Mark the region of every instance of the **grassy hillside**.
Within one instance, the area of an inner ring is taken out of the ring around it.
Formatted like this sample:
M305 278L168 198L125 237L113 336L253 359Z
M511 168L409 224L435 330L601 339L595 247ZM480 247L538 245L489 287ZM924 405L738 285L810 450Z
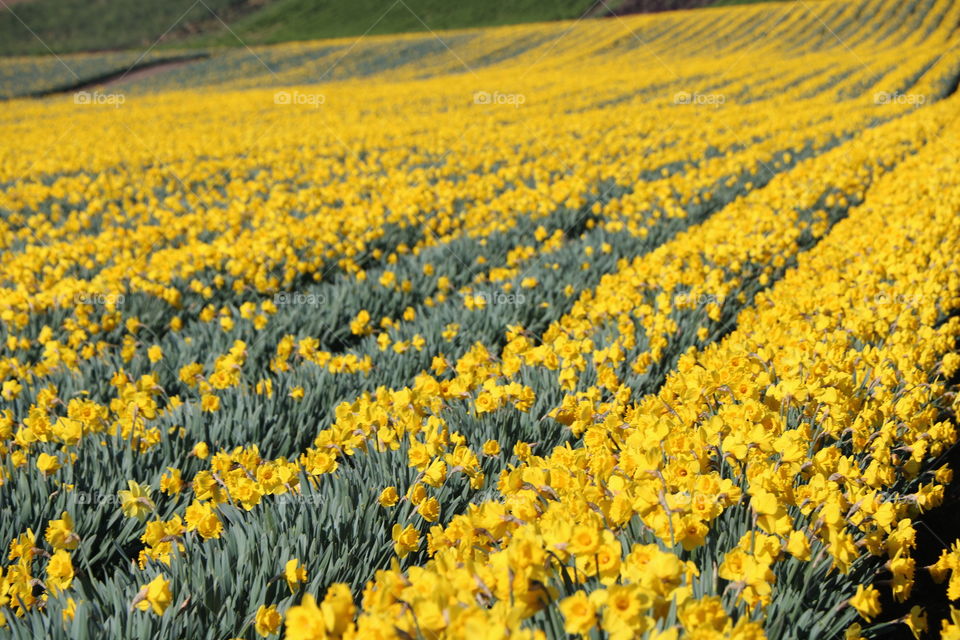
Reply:
M259 43L273 43L287 41L369 34L382 34L447 29L566 19L578 17L591 8L592 0L558 0L547 3L537 0L520 0L493 3L477 0L454 3L444 0L405 0L399 3L392 0L355 0L351 2L306 0L275 0L263 9L238 21L232 28L244 40ZM217 41L226 44L236 40L230 33L220 35Z
M160 46L181 46L238 45L237 35L246 44L265 44L297 40L394 33L490 26L577 18L585 14L598 17L611 12L634 13L703 6L714 0L588 0L514 0L510 2L491 2L487 0L465 0L456 3L443 0L208 0L170 0L146 2L139 0L21 0L0 11L0 56L128 49L145 49L160 41Z
M148 47L162 37L165 42L236 45L238 40L223 26L218 17L228 24L245 42L258 43L357 35L367 32L382 34L426 30L421 20L432 29L456 28L575 18L583 14L592 4L590 0L563 0L547 3L537 0L518 0L508 3L492 3L476 0L454 3L438 0L360 0L349 2L338 0L207 0L200 4L192 0L170 0L162 2L142 2L138 0L25 0L0 13L0 55L47 54L49 49L57 53Z
M48 54L51 50L58 53L123 49L146 49L163 36L167 39L178 39L200 31L221 26L210 10L230 21L242 11L254 8L249 0L203 0L208 8L194 0L165 0L161 2L143 2L139 0L26 0L11 5L5 10L0 6L0 55Z

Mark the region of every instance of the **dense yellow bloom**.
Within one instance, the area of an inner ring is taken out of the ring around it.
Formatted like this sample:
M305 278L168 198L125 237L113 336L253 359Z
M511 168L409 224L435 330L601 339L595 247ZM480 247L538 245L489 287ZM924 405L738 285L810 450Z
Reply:
M880 604L880 593L873 586L868 586L858 585L856 593L849 601L851 605L856 609L861 616L869 622L875 617L880 614L881 609Z
M151 488L146 485L141 485L131 479L128 483L128 489L119 491L118 493L120 500L121 510L125 516L138 519L142 521L156 508L153 502L150 498Z
M596 612L593 604L583 591L579 591L561 601L559 606L564 618L564 630L568 633L585 635L596 625Z
M79 542L79 536L75 533L73 519L65 510L59 520L51 520L48 525L45 535L45 539L54 549L61 550L72 550L76 548Z
M927 614L922 607L916 605L911 608L909 613L903 618L903 622L907 625L914 637L918 639L929 630Z
M944 619L942 623L940 636L942 640L956 640L960 639L960 609L957 609L951 606L949 619Z
M201 404L203 411L210 412L216 412L220 407L220 397L214 394L204 394L202 397Z
M209 450L208 446L205 442L201 441L194 445L193 449L191 453L195 456L201 459L206 459L209 455Z
M380 504L385 507L391 507L397 504L399 497L398 493L395 487L391 486L382 490L378 498Z
M161 476L160 485L160 490L164 493L172 495L179 493L184 489L185 484L182 479L180 470L176 468L167 467L167 472Z
M305 567L301 565L298 559L294 558L285 563L283 574L285 580L291 593L295 593L301 584L307 581L308 575Z
M328 590L322 603L318 606L312 594L306 594L299 605L293 607L287 612L285 638L292 640L324 640L328 638L340 638L353 627L354 605L349 589L344 584L334 584Z
M219 517L210 503L201 503L195 500L191 505L187 507L185 515L186 527L189 531L197 531L203 539L219 538L223 530L223 526Z
M47 587L53 595L59 594L70 586L75 574L70 554L66 550L60 549L55 552L51 557L47 566L47 576L46 583Z
M416 550L420 544L420 540L419 533L410 524L403 527L399 524L394 524L392 528L392 535L394 552L401 558L405 557L409 553Z
M60 467L60 463L57 457L42 452L38 457L36 463L37 468L45 475L51 475L57 471Z
M440 506L436 498L431 498L424 499L417 507L417 513L421 515L427 522L434 522L439 518Z
M67 598L67 604L64 608L62 612L62 618L64 622L68 622L73 620L75 616L76 612L77 602L72 598ZM4 625L0 624L0 628Z
M255 630L261 637L266 637L277 632L280 626L282 619L275 605L266 606L262 604L257 611L255 618Z
M142 586L133 603L133 606L142 611L150 610L156 615L162 615L172 602L172 594L170 588L170 582L162 575L158 575L147 584Z

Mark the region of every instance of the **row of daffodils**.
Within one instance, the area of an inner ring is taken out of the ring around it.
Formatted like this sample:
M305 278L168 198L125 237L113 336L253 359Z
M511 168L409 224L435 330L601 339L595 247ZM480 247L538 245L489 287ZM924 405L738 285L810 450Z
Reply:
M863 203L781 281L740 314L735 333L702 351L686 353L659 393L637 400L599 402L586 391L556 416L582 438L581 446L559 447L543 457L529 456L499 479L497 499L479 503L444 527L432 526L426 540L431 559L423 568L383 570L364 591L357 632L363 637L536 635L524 628L629 638L648 631L652 637L774 637L834 637L858 615L868 622L880 614L879 593L870 583L886 571L895 601L908 601L914 579L915 518L940 503L953 472L939 461L956 440L949 381L960 367L956 351L959 272L950 248L960 239L954 192L960 175L949 151L960 135L950 104L903 128L905 141L926 133L937 140L877 184ZM290 637L316 637L306 627L312 599L292 610ZM939 582L960 567L956 549L946 551L931 572ZM838 613L826 620L804 614L808 602L820 599L835 602ZM919 635L929 623L917 605L901 621ZM401 555L420 541L402 530L394 533ZM426 484L444 457L422 463ZM594 314L616 320L616 312L594 305ZM951 620L943 622L944 634L960 632ZM860 623L847 628L847 637L859 637ZM951 598L960 593L951 576Z

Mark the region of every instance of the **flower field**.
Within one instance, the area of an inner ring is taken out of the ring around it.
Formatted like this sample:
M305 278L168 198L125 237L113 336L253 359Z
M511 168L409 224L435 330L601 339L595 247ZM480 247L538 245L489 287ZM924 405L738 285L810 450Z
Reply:
M960 636L960 534L926 522L938 509L954 509L960 339L960 3L949 0L811 0L494 29L290 44L219 54L163 74L72 95L6 101L0 125L0 638L415 638L808 639ZM0 63L0 96L24 95L6 80L42 87L36 60Z

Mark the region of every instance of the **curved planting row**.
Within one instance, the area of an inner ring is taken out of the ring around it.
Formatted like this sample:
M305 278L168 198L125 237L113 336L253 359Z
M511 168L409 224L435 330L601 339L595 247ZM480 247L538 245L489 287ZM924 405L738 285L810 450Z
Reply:
M878 182L862 203L776 285L740 314L736 330L723 341L684 355L659 392L635 400L617 398L565 418L583 437L583 444L525 458L500 478L498 498L480 504L426 536L431 559L423 568L383 571L365 590L357 633L385 636L450 634L458 637L494 627L522 637L524 627L584 635L596 629L611 637L701 635L706 625L709 637L835 637L859 618L846 633L856 638L881 612L879 591L871 583L885 574L894 600L908 601L918 568L912 558L918 516L939 505L953 474L942 458L958 439L951 405L960 358L955 353L960 326L956 285L960 276L951 251L959 237L956 160L949 153L960 137L951 103L917 117L935 141ZM308 600L289 612L287 624L298 634L315 616ZM932 623L919 606L899 621L919 635ZM947 550L931 572L941 581L955 569L955 553ZM957 630L949 618L942 626L945 637ZM930 193L951 194L931 201ZM400 534L398 547L411 543Z

